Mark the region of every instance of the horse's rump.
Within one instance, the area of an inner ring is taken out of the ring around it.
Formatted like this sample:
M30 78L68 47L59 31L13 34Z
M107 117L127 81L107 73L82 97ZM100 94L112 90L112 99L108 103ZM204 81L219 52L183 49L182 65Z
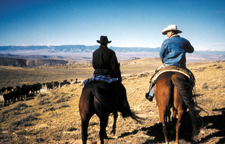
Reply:
M175 86L175 88L179 93L182 98L183 101L188 108L191 109L192 113L194 111L196 104L195 106L194 99L193 101L194 96L192 92L193 88L193 83L191 79L188 75L183 73L179 71L173 71L175 70L170 71L168 70L166 71L161 71L163 72L159 74L156 80L156 85L160 80L160 82L164 81L165 85L163 86L170 85L171 85L171 92L173 92Z
M90 87L92 93L103 105L107 107L111 110L114 111L114 110L117 111L121 112L123 117L131 117L140 123L141 123L142 118L138 117L135 113L131 111L128 101L127 102L126 90L122 83L120 82L115 82L109 83L101 81L93 81L84 86Z
M99 81L93 81L86 84L84 88L86 87L90 87L91 89L92 94L104 105L109 108L114 108L118 103L119 102L118 97L119 91L118 93L118 88L116 86L116 82L108 83L109 82Z
M201 118L199 114L200 111L195 108L200 108L200 110L202 110L201 108L197 106L193 99L194 96L192 92L193 88L193 84L190 78L185 74L179 72L173 71L167 71L162 73L157 77L157 79L155 85L155 95L159 111L160 121L162 122L163 128L163 132L165 137L165 141L168 142L168 137L166 125L166 116L170 116L170 108L173 108L173 116L172 114L173 119L176 119L176 114L178 114L178 116L175 128L176 130L176 139L175 143L178 143L179 135L179 131L181 123L182 116L187 109L189 110L190 117L192 121L193 127L192 140L194 136L199 128L201 128L197 124L197 122L201 122Z

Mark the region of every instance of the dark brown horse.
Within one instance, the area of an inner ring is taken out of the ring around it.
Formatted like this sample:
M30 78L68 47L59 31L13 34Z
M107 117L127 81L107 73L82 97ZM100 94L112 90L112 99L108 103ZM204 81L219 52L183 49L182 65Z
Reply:
M101 144L105 143L104 142L104 138L107 138L106 129L108 122L108 118L110 113L114 113L114 122L113 126L112 133L115 134L116 128L116 122L118 114L117 113L118 111L121 112L123 117L130 117L134 119L139 122L140 122L141 118L140 118L133 113L130 109L126 96L126 91L122 83L118 82L109 83L100 81L94 81L87 83L84 87L80 98L79 107L81 119L82 137L83 144L86 144L87 138L87 131L90 118L96 113L100 120L100 130L99 137L100 135Z
M179 144L179 131L183 114L187 111L188 108L190 116L190 117L192 121L193 128L192 137L192 141L196 134L197 126L196 124L197 120L201 119L199 115L199 110L196 110L197 106L199 108L194 102L192 98L193 98L193 96L192 92L193 86L191 83L189 78L185 75L178 72L166 72L164 73L163 73L158 77L156 82L154 91L159 111L159 117L162 124L165 141L167 144L169 143L168 136L168 132L166 124L170 119L170 113L171 115L170 109L173 108L172 120L175 125L176 136L175 140L175 144ZM176 120L176 116L178 114L177 122L174 120Z

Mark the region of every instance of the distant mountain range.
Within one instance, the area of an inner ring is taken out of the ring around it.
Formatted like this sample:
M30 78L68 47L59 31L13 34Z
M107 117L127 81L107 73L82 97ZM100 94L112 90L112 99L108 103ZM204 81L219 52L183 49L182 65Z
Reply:
M77 53L92 52L98 48L100 46L96 45L91 46L79 45L31 45L27 46L0 46L0 53L6 53L25 52L31 52L31 51L35 52L39 52L56 53L62 53L60 52L69 53ZM159 52L160 48L161 47L153 48L134 47L108 47L111 49L115 51L116 52L125 52L123 53L132 52ZM224 55L225 51L221 51L206 50L202 50L200 51L196 51L194 52L201 53L220 54L222 52Z
M9 58L30 59L46 59L69 60L83 60L90 61L92 57L92 52L97 49L99 45L88 46L82 45L32 45L28 46L0 46L0 57L5 58ZM119 60L128 60L138 58L159 58L159 55L160 47L153 48L133 47L108 47L111 49L115 51L117 56ZM187 54L187 59L192 59L188 61L201 61L205 60L208 61L225 60L225 51L220 51L206 50L204 51L196 51L192 54Z
M45 45L32 45L30 46L0 46L0 53L7 53L5 52L12 53L16 52L34 51L38 52L38 51L42 52L53 53L62 53L60 52L67 53L77 53L92 52L98 48L100 46L96 45L92 46L78 45L53 45L49 46ZM123 53L130 52L159 52L160 48L150 48L132 47L108 47L116 52L125 52Z

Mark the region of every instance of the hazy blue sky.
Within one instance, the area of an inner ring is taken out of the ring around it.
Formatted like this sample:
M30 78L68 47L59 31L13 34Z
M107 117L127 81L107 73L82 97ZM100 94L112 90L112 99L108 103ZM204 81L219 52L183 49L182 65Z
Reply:
M175 24L184 32L180 35L189 40L196 50L206 49L225 50L225 0L0 0L0 45L28 45L47 44L54 45L58 44L62 45L66 44L97 45L96 41L102 35L107 35L112 42L109 46L136 47L160 47L163 41L167 37L161 34L162 30L170 24Z

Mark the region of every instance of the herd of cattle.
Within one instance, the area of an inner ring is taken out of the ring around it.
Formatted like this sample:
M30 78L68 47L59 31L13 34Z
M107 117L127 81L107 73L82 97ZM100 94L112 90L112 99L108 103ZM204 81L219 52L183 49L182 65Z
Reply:
M49 82L41 84L42 83L38 83L31 85L25 85L25 84L21 86L17 86L14 88L11 86L6 87L8 88L2 87L4 88L0 89L0 93L4 94L3 95L4 100L4 104L5 106L10 104L10 102L14 102L18 101L23 100L32 96L33 96L39 92L40 92L41 88L46 86L47 90L48 90L61 87L64 85L68 84L68 85L72 83L64 79L64 81L59 83L58 81L53 82ZM73 83L79 83L76 78L76 81Z

